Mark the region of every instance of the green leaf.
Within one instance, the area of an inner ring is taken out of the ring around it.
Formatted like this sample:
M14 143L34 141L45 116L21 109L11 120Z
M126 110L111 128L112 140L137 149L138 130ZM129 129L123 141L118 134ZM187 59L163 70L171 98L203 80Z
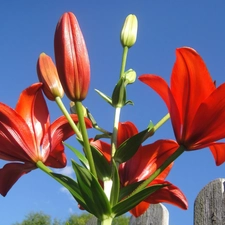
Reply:
M146 134L148 131L148 129L145 130L135 135L128 139L120 145L118 149L116 151L114 157L115 161L120 164L128 160L136 153L142 142L143 138Z
M94 161L95 165L95 166L97 173L99 179L102 180L107 177L111 177L111 166L110 164L106 159L102 153L98 151L95 147L91 145L91 148Z
M123 214L127 212L133 208L150 195L156 191L167 185L158 184L160 185L156 185L148 187L133 195L121 201L112 208L112 212L114 213L116 217Z
M107 102L111 105L112 105L112 99L111 98L100 91L96 89L94 90Z
M102 133L104 134L97 134L94 139L95 141L100 139L103 138L111 138L111 135L106 133Z
M129 100L125 102L125 105L134 105L133 101Z
M126 197L127 196L129 196L140 184L144 182L145 181L138 181L140 182L133 183L121 188L120 190L119 201Z
M101 186L98 181L90 172L90 171L76 163L76 162L72 160L72 165L77 177L77 181L83 198L91 213L95 215L97 218L102 219L104 215L111 215L111 209L109 201L106 196Z
M152 130L154 127L154 125L152 121L150 120L148 127L148 131Z
M94 159L95 167L98 177L101 180L103 180L104 177L111 177L111 167L109 163L106 159L101 152L97 151L99 150L94 147L95 146L90 145L93 158ZM77 139L80 143L83 147L83 141L79 139Z
M62 184L72 195L81 206L85 209L90 212L88 207L85 202L80 191L80 189L76 181L71 178L61 174L55 173L51 173L51 176L56 180Z
M126 89L125 80L124 78L120 78L120 79L116 85L113 91L112 98L112 105L116 108L120 108L124 106L126 102Z
M78 158L83 165L87 168L89 168L89 164L87 158L78 150L68 144L67 145L64 141L63 144L69 148L70 150L74 152L74 153Z
M113 182L111 192L110 200L111 206L115 206L113 205L117 204L119 198L120 188L120 179L117 166L114 160L112 160L112 178Z

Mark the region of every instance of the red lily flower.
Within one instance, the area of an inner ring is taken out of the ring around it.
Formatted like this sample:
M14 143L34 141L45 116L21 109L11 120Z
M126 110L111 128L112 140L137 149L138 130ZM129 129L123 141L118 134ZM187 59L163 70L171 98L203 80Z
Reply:
M126 162L121 164L119 168L119 173L120 177L121 187L123 187L136 182L145 180L153 174L163 163L167 158L177 150L178 145L175 141L167 140L159 140L152 144L149 144L144 146L140 146L137 152L131 159ZM151 195L131 210L130 209L130 213L137 217L144 213L148 208L151 203L167 202L177 206L183 209L187 209L187 201L183 193L177 187L165 180L165 179L172 167L172 164L164 170L157 178L149 184L149 186L157 184L170 184L167 186L162 188ZM138 133L138 131L134 124L130 122L120 123L118 131L118 138L117 147L121 144L126 140L134 135ZM106 158L109 162L111 157L110 154L111 149L109 144L98 140L96 141L92 141L91 144L101 152Z
M225 100L224 96L225 90L225 83L216 88L203 60L195 50L190 48L184 47L176 50L176 61L172 71L171 80L171 87L169 88L165 80L158 76L149 74L140 76L139 80L146 84L158 93L167 105L170 115L176 139L179 144L184 146L188 150L196 150L213 145L215 141L225 138ZM223 154L221 148L214 151L214 156L216 160L215 154L219 155ZM223 157L223 161L225 161L225 157Z
M58 23L56 28L54 40L54 45L56 64L60 80L66 95L72 101L80 101L84 100L88 92L90 81L90 66L88 54L85 42L83 36L82 32L80 29L79 24L74 14L70 12L63 14Z
M17 104L15 110L0 102L0 159L14 162L6 164L3 168L0 169L0 194L5 196L10 189L21 176L37 168L36 163L41 160L46 166L57 168L65 167L67 162L62 141L67 139L74 133L70 127L65 117L60 117L50 125L49 114L47 106L41 90L42 84L40 83L36 83L24 90L21 94ZM71 116L76 123L78 120L77 116L73 115ZM88 127L91 127L91 123L87 120L86 122Z

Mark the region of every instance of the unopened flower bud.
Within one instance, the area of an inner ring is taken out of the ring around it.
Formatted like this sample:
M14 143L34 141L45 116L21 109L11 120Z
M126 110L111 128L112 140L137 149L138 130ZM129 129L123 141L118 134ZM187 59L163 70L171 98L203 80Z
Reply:
M45 53L41 53L38 59L37 64L37 72L39 80L39 81L43 83L43 90L47 98L54 101L56 97L58 97L62 98L64 94L64 92L58 76L57 70L55 65L52 60L50 56L46 55Z
M138 24L137 17L135 15L131 14L126 17L121 33L121 44L122 44L124 48L125 46L130 47L134 45L136 41L137 35Z
M70 12L63 14L58 23L56 28L54 40L54 45L56 64L59 76L61 82L66 95L72 101L81 101L85 99L88 92L90 81L90 66L88 54L82 32L80 29L78 22L74 14Z
M135 82L136 78L136 72L132 69L128 69L130 70L126 71L124 75L126 84L131 84Z

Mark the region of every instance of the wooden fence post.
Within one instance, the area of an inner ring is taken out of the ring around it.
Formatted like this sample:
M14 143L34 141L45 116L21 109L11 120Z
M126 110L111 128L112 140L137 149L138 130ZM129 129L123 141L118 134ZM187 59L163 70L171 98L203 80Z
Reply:
M129 225L168 225L169 223L169 214L167 209L164 205L160 204L151 204L147 211L141 216L137 218L136 219L133 215L130 219Z
M225 225L225 198L224 191L225 183L225 179L216 179L205 186L199 193L195 201L194 210L194 225Z

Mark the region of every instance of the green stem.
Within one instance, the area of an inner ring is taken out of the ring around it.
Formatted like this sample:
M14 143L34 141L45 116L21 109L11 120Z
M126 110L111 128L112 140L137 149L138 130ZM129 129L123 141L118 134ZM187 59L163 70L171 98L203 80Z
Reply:
M134 192L132 192L131 196L137 193L142 190L151 182L161 173L176 159L183 153L185 149L184 146L179 146L179 147L172 155L168 157L162 165L147 179L140 185L138 187Z
M118 130L119 120L120 116L121 108L116 108L115 111L114 123L112 137L111 143L111 147L112 157L113 157L116 151L117 145L117 138Z
M167 115L163 117L152 129L147 132L143 139L143 142L154 134L157 129L158 129L166 122L170 119L170 114L168 113L169 114L165 114Z
M80 101L76 101L75 104L76 109L79 121L79 123L83 139L84 148L85 150L85 154L89 163L90 169L90 170L95 177L97 177L97 175L96 171L92 154L90 145L89 140L85 123L84 118L82 106L82 103Z
M120 116L121 108L118 108L118 106L115 110L114 123L112 136L111 141L111 152L112 156L114 156L117 146L116 147L117 143L117 138L118 128L119 120ZM120 76L120 80L123 77L125 69L128 52L128 48L129 49L126 45L123 49L122 61L121 65Z
M120 73L120 78L123 76L125 69L128 52L128 48L129 49L126 45L123 49L122 61Z
M168 112L167 115L162 118L154 127L154 131L155 131L163 125L166 121L170 119L170 115Z
M112 186L112 180L110 179L105 179L104 182L104 191L108 199L109 201L110 199L111 192Z
M99 220L98 218L97 225L111 225L113 220L113 218L109 217L103 220Z
M82 136L79 130L71 117L64 105L60 97L56 97L55 100L56 102L63 114L66 118L68 121L68 122L75 133L80 140L83 140Z
M118 108L118 106L115 110L114 123L112 136L111 141L111 152L112 156L114 156L117 146L116 147L117 143L117 139L118 127L120 116L121 108ZM128 54L128 49L129 49L126 45L123 49L122 61L121 65L120 76L120 80L123 77L126 65L127 56Z

